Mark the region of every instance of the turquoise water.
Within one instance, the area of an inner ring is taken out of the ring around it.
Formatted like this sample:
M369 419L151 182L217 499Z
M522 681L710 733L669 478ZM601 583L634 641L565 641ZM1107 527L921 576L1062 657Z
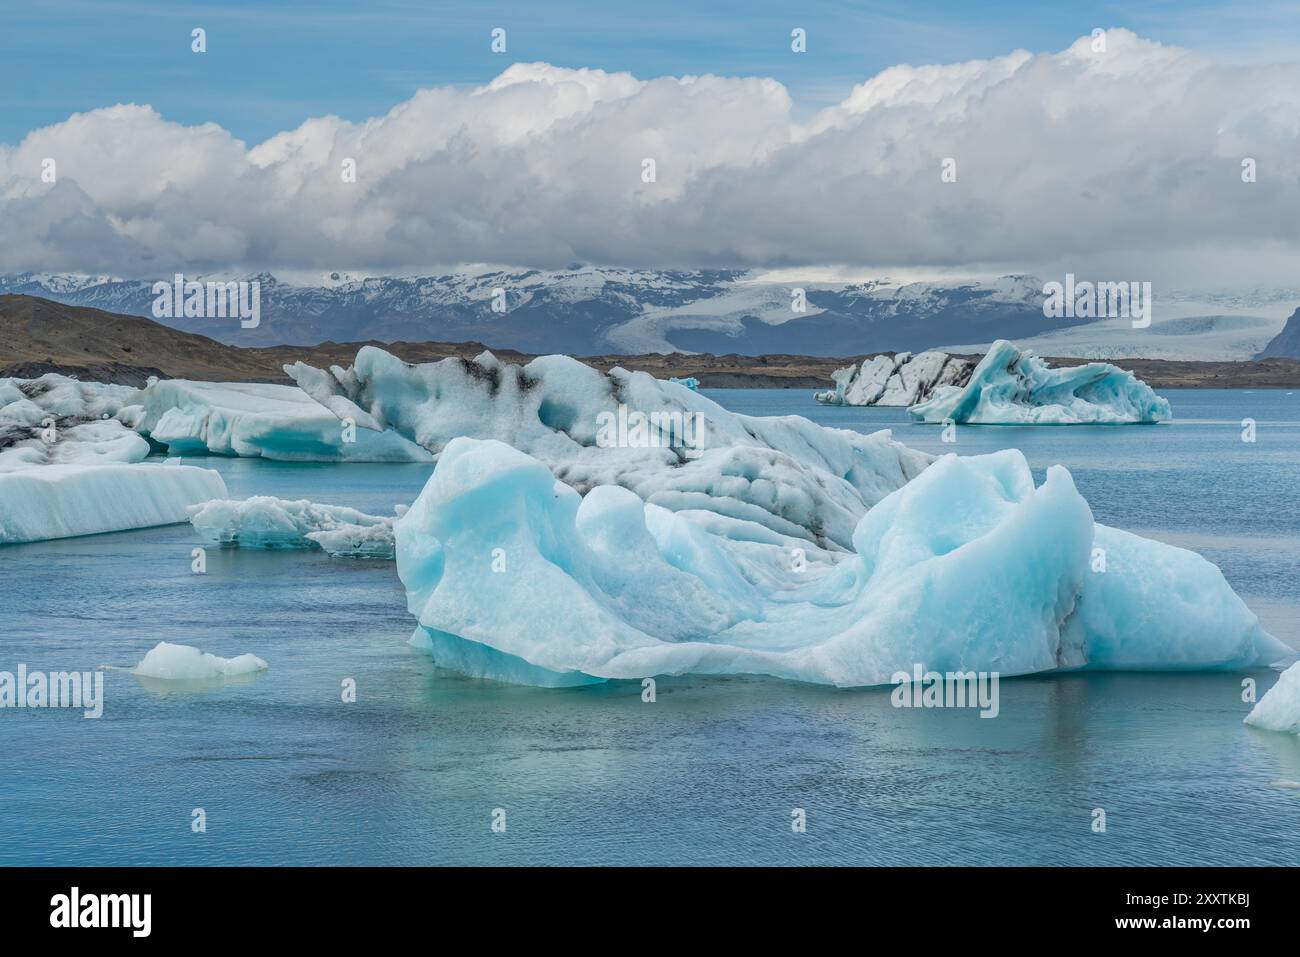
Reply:
M404 642L412 627L392 565L331 560L318 552L209 551L207 575L190 572L191 528L177 526L0 549L0 670L129 667L160 639L190 644L226 656L253 651L272 666L261 678L204 691L159 692L120 670L107 670L103 719L55 710L0 710L0 864L333 863L799 863L1296 864L1300 850L1300 741L1243 727L1239 675L1076 675L1003 681L1000 718L985 721L968 711L894 709L885 690L838 691L763 679L661 679L655 704L642 703L636 682L545 692L442 675ZM1178 421L1145 428L959 428L955 445L944 445L937 427L908 425L903 410L821 408L800 391L741 390L710 393L737 412L805 414L825 424L865 430L887 427L916 447L967 454L1020 446L1038 472L1057 461L1068 466L1099 520L1199 550L1214 561L1274 634L1300 647L1300 395L1283 392L1169 392ZM431 471L427 466L294 466L247 460L203 459L224 473L232 495L298 496L380 512L413 498ZM791 832L791 809L806 809L807 833ZM339 683L355 678L359 699L343 704ZM1257 422L1257 442L1240 441L1245 417ZM1107 832L1092 833L1092 810L1106 810ZM207 832L191 832L192 809L206 812ZM494 808L506 810L506 832L491 830Z

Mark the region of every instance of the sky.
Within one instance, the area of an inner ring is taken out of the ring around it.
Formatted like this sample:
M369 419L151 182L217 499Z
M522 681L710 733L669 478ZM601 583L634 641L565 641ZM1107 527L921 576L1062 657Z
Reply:
M149 103L168 119L187 124L215 122L252 145L314 116L333 114L355 121L382 114L423 86L485 83L502 71L504 60L630 72L639 77L711 73L734 76L770 76L783 84L802 108L811 110L839 101L853 85L894 64L948 63L991 57L1022 48L1035 52L1059 50L1094 28L1124 27L1156 41L1201 49L1225 59L1294 57L1300 48L1300 3L1213 3L1196 0L1077 3L1034 0L913 0L881 3L660 0L645 3L466 0L456 3L409 0L299 0L204 3L95 0L0 0L0 142L15 144L29 131L86 110L122 103ZM196 26L208 31L208 53L202 58L190 54L190 31ZM790 54L790 31L798 25L809 33L807 55ZM490 51L490 30L507 29L507 54Z
M149 275L164 267L403 271L461 260L547 267L575 261L657 267L846 265L934 270L1117 268L1139 255L1147 272L1215 270L1214 281L1266 279L1296 261L1300 4L1267 2L979 3L918 0L904 3L516 3L318 2L185 4L0 0L0 269ZM1260 176L1246 192L1237 166L1248 156L1259 162ZM355 159L358 180L345 190L334 170ZM957 180L938 190L940 162L954 158ZM1093 28L1108 29L1109 50L1087 47ZM791 29L806 30L807 53L791 51ZM206 53L190 50L194 27L206 30ZM492 29L506 30L506 52L491 51ZM647 156L658 162L656 182L642 181ZM47 158L58 162L53 183L39 176Z

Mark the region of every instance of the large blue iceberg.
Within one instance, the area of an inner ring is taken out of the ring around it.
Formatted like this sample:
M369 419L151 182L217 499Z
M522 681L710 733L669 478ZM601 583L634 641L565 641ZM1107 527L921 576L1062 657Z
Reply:
M1094 362L1074 367L1050 368L1044 360L1001 339L994 344L963 385L939 385L928 399L910 407L909 412L914 419L929 423L1016 424L1070 425L1074 424L1135 424L1168 421L1172 415L1169 403L1131 373L1106 363Z
M1062 669L1236 669L1281 659L1290 651L1263 630L1214 565L1187 551L1097 525L1065 468L1053 467L1037 489L1022 453L1013 450L975 457L944 456L859 517L848 553L754 539L741 525L719 525L648 503L627 488L602 484L582 496L537 459L499 441L456 438L447 444L425 489L395 528L398 570L418 625L411 642L454 671L514 682L553 686L671 674L759 674L838 686L882 685L918 664L937 671L1024 674Z

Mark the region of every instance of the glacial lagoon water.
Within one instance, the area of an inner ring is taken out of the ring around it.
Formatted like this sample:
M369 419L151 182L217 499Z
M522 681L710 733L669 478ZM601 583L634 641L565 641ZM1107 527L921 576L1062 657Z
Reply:
M887 689L835 690L758 678L659 680L657 702L644 704L637 682L558 691L510 687L443 674L404 642L413 627L392 565L332 560L320 553L209 549L207 575L191 574L192 529L173 527L0 548L0 670L129 667L160 639L192 645L226 657L252 651L271 664L262 677L201 691L159 691L122 670L106 670L104 716L90 721L73 711L0 709L0 864L466 864L479 863L1192 864L1300 864L1300 740L1245 728L1240 675L1090 674L1005 680L998 719L980 719L975 711L895 709ZM956 444L944 444L939 427L908 424L905 410L819 408L804 391L718 390L709 394L736 412L806 415L823 424L868 431L885 427L920 449L968 454L1019 446L1038 474L1055 462L1068 466L1099 521L1197 550L1213 560L1273 634L1300 648L1300 391L1168 391L1177 420L1161 427L958 428ZM193 461L222 470L233 497L264 494L350 505L379 514L413 498L431 471L427 465L298 465L211 458ZM355 679L357 702L342 703L341 681ZM807 812L806 833L790 829L794 808ZM1093 809L1106 810L1106 833L1093 833ZM1255 421L1256 442L1242 442L1243 418ZM195 808L205 811L206 832L190 828ZM505 832L491 830L496 808L505 810ZM1275 674L1253 673L1263 691Z

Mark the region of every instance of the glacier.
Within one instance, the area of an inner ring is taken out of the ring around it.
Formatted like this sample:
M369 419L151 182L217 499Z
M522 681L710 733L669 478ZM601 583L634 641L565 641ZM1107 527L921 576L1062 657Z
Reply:
M621 485L649 503L680 513L704 513L699 520L766 543L795 539L819 548L843 551L851 548L854 528L861 513L920 473L932 457L895 441L887 429L870 435L820 426L800 416L757 417L733 413L688 386L617 368L605 374L564 355L542 356L523 366L504 363L486 351L470 362L456 357L413 366L374 346L360 348L353 367L322 370L301 362L284 368L300 387L334 415L354 421L359 428L394 431L437 456L457 437L499 440L545 463L559 480L582 493L601 485Z
M299 462L338 461L363 462L432 462L430 453L392 431L361 429L345 430L338 420L295 386L255 383L219 383L151 378L146 387L127 397L126 404L141 407L135 427L174 454L216 454Z
M244 500L211 500L189 508L189 520L203 539L212 544L274 549L320 547L333 557L392 559L394 555L393 523L405 510L405 506L397 506L395 516L387 517L370 515L348 507L318 504L305 500L285 500L267 496L255 496Z
M1282 659L1290 649L1267 634L1213 565L1193 553L1096 525L1066 468L1052 467L1039 488L1018 450L971 457L944 456L865 512L854 525L850 552L810 549L796 539L762 541L744 528L691 510L671 511L617 485L595 485L583 497L541 460L502 442L459 437L447 443L423 492L395 526L397 568L418 626L410 640L445 668L510 682L552 687L673 674L757 674L844 687L888 684L918 664L937 671L994 671L1007 676L1068 669L1236 669ZM1108 560L1097 570L1097 548Z
M227 493L223 478L214 470L169 463L109 463L101 464L50 464L0 471L0 543L21 543L186 522L188 507L213 498L225 497Z
M939 386L962 386L968 381L976 363L971 360L936 351L928 351L914 355L908 351L894 355L882 354L836 371L832 375L835 389L813 393L815 401L830 405L907 407L928 399Z
M1296 662L1286 669L1280 676L1277 682L1256 704L1245 720L1245 724L1265 730L1296 734L1300 734L1300 662Z
M1129 424L1167 422L1172 416L1169 403L1131 373L1106 363L1095 362L1069 368L1050 368L1044 360L1027 351L1022 351L1006 340L996 341L963 386L939 386L930 398L910 407L909 413L914 419L929 423L1022 424L1064 425L1077 424Z
M192 682L203 682L247 676L268 670L268 663L249 652L230 659L202 652L198 648L164 641L158 643L132 670L132 675L163 681Z

